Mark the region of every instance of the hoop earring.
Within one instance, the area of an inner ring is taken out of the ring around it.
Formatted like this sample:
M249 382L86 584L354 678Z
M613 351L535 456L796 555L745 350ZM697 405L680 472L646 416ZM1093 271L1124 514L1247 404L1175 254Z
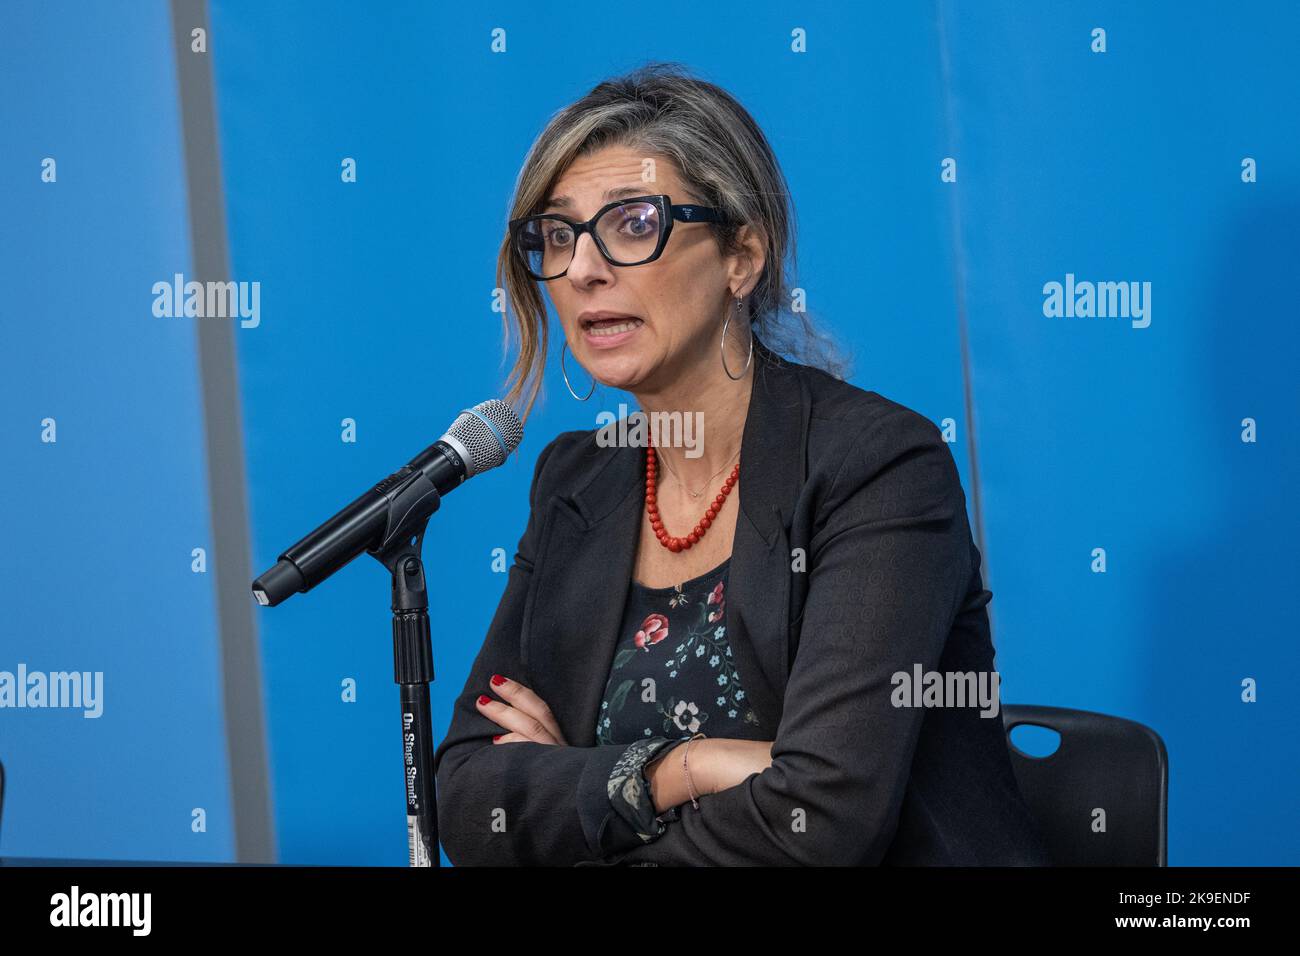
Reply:
M579 401L585 401L589 399L596 385L596 381L593 376L592 383L587 395L583 397L579 397L573 389L570 383L565 366L565 353L567 350L567 340L562 348L561 359L561 365L562 373L566 386L573 397Z
M740 380L749 368L752 361L754 341L752 331L750 339L748 356L744 368L739 376L732 375L727 365L725 350L725 344L727 329L731 316L730 309L723 327L720 345L721 360L726 374L733 380ZM737 314L742 308L742 299L737 296L736 303Z

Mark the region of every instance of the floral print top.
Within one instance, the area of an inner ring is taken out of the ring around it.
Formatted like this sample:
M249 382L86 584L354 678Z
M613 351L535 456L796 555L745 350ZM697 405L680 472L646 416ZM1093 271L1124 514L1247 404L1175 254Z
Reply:
M730 558L709 572L672 587L650 588L632 580L618 643L597 720L596 744L629 744L611 772L607 792L616 811L631 824L643 841L649 842L665 832L665 820L655 813L643 769L650 761L702 732L711 737L763 739L759 725L740 680L726 636L726 589ZM677 815L670 810L662 815L674 820Z

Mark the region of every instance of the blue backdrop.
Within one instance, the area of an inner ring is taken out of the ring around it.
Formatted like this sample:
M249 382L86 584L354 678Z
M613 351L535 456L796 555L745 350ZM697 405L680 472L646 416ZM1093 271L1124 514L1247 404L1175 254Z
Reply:
M1300 78L1291 48L1300 13L1292 3L1210 3L1037 5L1011 2L658 4L650 31L641 7L496 3L479 10L424 3L210 4L210 44L232 279L261 283L260 324L235 330L254 569L264 570L288 544L439 435L461 408L500 393L504 370L493 274L511 187L527 148L550 114L605 78L651 59L676 60L734 92L768 133L793 189L799 232L797 279L813 314L857 360L850 380L946 423L981 540L1004 699L1116 713L1156 728L1170 751L1170 864L1298 864L1295 598L1297 517L1282 495L1300 480L1296 435L1300 350L1292 285L1300 198ZM190 271L190 230L170 7L165 3L24 3L0 10L0 238L5 552L0 669L103 671L104 713L0 708L0 756L11 773L0 855L226 860L234 853L217 628L210 575L193 573L191 551L212 538L195 327L207 319L154 317L151 283ZM363 558L308 595L257 614L278 857L286 863L406 863L386 571ZM436 615L435 734L440 736L505 585L493 551L511 555L524 525L533 459L549 439L633 398L602 388L583 406L569 399L553 355L547 389L516 457L457 492L431 525L426 554ZM1147 314L1117 318L1045 315L1046 283L1137 282ZM42 182L43 158L57 157L57 182ZM58 442L42 441L44 418L56 418ZM356 183L340 177L343 159L356 160ZM206 832L193 832L193 808L206 810ZM1242 702L1245 680L1258 682L1257 702Z

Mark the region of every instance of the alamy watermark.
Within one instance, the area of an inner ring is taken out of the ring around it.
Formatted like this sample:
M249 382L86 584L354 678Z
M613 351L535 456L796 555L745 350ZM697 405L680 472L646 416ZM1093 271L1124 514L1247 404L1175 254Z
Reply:
M67 893L56 893L51 898L50 925L54 927L115 927L130 928L134 936L148 936L151 931L151 910L152 894L148 892L83 892L74 884Z
M62 708L83 709L83 718L99 718L103 711L103 672L29 672L25 663L19 663L17 673L0 670L0 708Z
M152 310L155 317L199 317L240 318L242 328L256 328L260 323L260 282L209 281L205 283L191 280L186 282L182 273L175 273L171 283L161 281L154 283L151 291L155 295Z
M626 403L619 403L617 415L609 410L597 413L597 444L601 447L645 447L652 444L657 447L683 447L687 458L699 458L703 453L704 431L703 412L657 411L648 413L639 410L628 413Z
M1066 273L1065 282L1051 281L1044 284L1042 291L1044 296L1043 313L1046 317L1064 317L1131 318L1132 328L1147 328L1151 322L1151 281L1121 281L1075 281L1074 273Z
M996 717L1000 709L1000 676L998 672L953 672L923 671L921 664L915 663L911 672L899 671L892 674L891 681L895 688L891 695L891 702L894 707L923 707L928 708L981 707L981 717Z

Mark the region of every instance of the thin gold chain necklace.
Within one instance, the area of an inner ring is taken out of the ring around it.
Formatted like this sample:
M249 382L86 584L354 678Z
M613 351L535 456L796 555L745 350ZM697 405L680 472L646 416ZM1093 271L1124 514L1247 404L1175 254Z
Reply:
M699 499L708 488L713 479L727 469L733 462L735 452L732 457L728 459L728 463L708 478L705 483L704 488L698 493L692 492L676 474L674 470L668 464L667 460L660 457L658 459L674 478L681 488L694 498Z

